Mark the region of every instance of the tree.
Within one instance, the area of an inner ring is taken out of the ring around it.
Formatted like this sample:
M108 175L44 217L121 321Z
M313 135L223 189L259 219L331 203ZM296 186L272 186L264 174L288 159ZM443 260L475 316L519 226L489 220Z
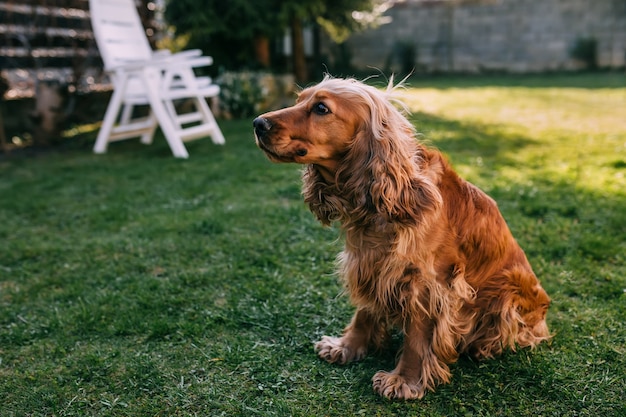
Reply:
M186 34L190 35L190 47L199 47L214 57L222 65L233 68L248 67L269 67L269 39L282 35L286 29L291 29L293 69L297 81L301 83L308 81L308 76L302 31L304 23L317 22L336 40L345 39L346 34L364 26L364 22L354 18L354 11L364 11L368 16L381 11L380 6L390 2L382 0L227 0L169 0L165 12L166 20L175 27L175 33L179 35Z
M276 12L267 12L277 10L280 0L227 0L169 0L165 10L165 17L169 24L174 26L176 35L189 35L189 47L201 49L214 57L216 62L227 68L269 66L266 51L255 52L255 44L260 45L266 43L263 38L267 39L277 34L280 27L285 26Z
M392 2L387 0L290 0L282 3L287 7L291 7L292 11L289 15L292 30L293 48L292 52L294 73L297 81L302 82L306 81L308 77L302 38L302 22L315 20L330 36L335 42L340 43L344 41L351 32L370 26L375 26L380 15L389 8Z

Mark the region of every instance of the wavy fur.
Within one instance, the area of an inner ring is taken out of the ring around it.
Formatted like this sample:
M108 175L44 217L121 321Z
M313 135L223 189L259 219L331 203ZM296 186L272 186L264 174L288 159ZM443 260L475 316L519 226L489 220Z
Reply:
M533 347L550 337L545 319L550 300L534 274L522 250L512 236L494 201L476 187L460 178L438 151L427 148L417 141L413 126L394 105L392 85L382 91L355 80L326 77L319 85L304 89L295 106L262 115L254 121L257 145L275 162L294 162L303 164L303 196L312 211L325 226L338 220L345 236L345 247L338 257L338 269L357 311L341 337L324 337L316 345L317 354L329 362L345 363L363 358L369 349L382 347L390 327L400 328L404 335L404 346L394 371L377 373L373 378L374 389L385 397L410 399L419 398L438 384L450 381L449 365L465 352L477 358L493 357L508 348Z

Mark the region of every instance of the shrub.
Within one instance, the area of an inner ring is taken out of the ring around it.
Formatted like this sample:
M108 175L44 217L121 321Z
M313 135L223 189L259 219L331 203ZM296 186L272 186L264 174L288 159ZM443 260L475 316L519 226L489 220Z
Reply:
M216 81L221 88L220 95L220 110L226 116L230 118L246 118L258 113L260 104L267 93L262 86L260 80L261 74L250 72L224 72Z
M575 59L580 61L584 63L587 69L597 69L598 66L597 61L597 40L594 38L586 38L582 37L577 39L571 51L571 56Z
M293 100L289 97L293 93L295 84L293 75L277 75L261 72L243 71L245 72L225 72L217 78L216 83L221 87L220 98L220 110L225 118L246 118L267 111L292 104Z
M394 43L392 50L387 58L386 64L387 72L389 73L394 72L402 74L404 76L412 73L415 69L417 58L417 47L413 41L407 41L399 40Z

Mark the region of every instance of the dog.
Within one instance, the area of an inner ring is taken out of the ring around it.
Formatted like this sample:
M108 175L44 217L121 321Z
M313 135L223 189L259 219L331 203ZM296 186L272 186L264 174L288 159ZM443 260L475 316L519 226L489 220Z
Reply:
M328 362L343 364L361 359L372 349L380 349L389 338L390 329L400 329L403 335L403 345L394 370L377 372L373 378L373 390L387 398L418 399L438 384L450 382L450 366L463 353L478 359L494 357L507 349L535 346L551 337L545 320L550 299L535 275L524 253L512 235L494 200L475 186L460 178L440 152L419 142L415 130L395 101L393 80L384 91L354 79L333 78L327 75L321 82L300 92L294 106L260 115L253 122L255 142L271 161L303 164L303 196L310 209L324 226L339 221L346 245L338 257L338 271L356 311L341 337L324 336L314 345L318 355Z

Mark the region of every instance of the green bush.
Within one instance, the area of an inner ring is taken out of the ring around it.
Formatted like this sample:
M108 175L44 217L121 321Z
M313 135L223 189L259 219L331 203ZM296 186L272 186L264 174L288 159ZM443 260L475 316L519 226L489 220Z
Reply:
M584 63L587 69L597 69L598 65L597 60L597 40L594 38L588 38L582 37L577 39L571 51L571 56L575 59L580 61Z
M267 93L263 87L260 78L265 74L252 72L224 72L216 81L221 88L220 95L220 111L229 118L244 118L252 116L258 113L260 109L260 104Z

